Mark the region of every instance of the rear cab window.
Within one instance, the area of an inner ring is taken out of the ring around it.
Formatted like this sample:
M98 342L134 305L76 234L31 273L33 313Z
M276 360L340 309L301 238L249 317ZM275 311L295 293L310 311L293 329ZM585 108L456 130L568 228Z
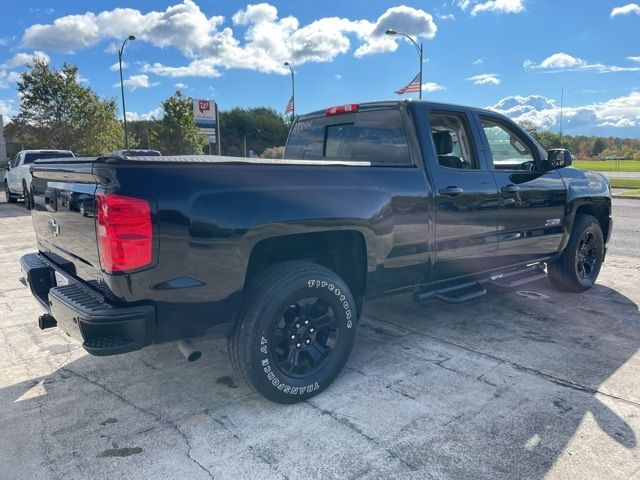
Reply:
M23 164L29 164L34 163L35 160L43 159L60 158L70 158L74 156L69 152L45 152L43 153L27 153L24 160Z
M465 114L457 112L443 111L429 111L429 120L432 138L438 159L438 163L441 167L451 169L472 170L476 170L480 168L477 156L473 148L473 143L467 119Z
M330 160L334 159L355 162L363 162L378 166L412 166L405 126L399 109L373 109L352 113L299 119L293 126L287 144L284 158L289 159L318 160Z

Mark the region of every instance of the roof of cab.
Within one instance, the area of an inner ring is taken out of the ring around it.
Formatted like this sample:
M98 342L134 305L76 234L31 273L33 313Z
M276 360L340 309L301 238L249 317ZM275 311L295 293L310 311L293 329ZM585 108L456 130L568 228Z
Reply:
M448 107L462 108L482 113L490 113L496 115L503 116L497 112L481 108L443 102L436 102L425 100L413 100L406 99L402 100L387 100L358 103L358 112L369 110L386 109L391 109L398 108L402 105L407 105L417 103L422 103L427 104L432 108L440 108L445 109ZM322 109L300 115L295 120L303 120L309 118L313 118L326 115L326 109Z

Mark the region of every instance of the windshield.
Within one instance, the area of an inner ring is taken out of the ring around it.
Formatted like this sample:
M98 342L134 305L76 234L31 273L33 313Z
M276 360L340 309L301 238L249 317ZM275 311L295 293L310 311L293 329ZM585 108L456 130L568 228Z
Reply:
M24 164L28 164L32 163L36 160L40 159L61 158L69 158L74 156L71 152L43 152L41 153L27 153L25 156Z

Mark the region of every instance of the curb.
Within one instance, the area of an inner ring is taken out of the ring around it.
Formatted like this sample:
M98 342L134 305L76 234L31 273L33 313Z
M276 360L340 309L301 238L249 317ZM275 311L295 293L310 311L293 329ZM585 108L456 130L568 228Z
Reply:
M640 196L632 196L616 194L612 194L611 196L612 198L627 199L635 199L640 200Z

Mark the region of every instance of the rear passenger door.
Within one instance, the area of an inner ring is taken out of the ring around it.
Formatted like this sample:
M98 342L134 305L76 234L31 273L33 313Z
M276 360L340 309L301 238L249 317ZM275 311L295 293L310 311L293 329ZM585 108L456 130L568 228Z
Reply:
M504 118L482 113L478 118L485 146L487 161L498 187L500 209L498 219L498 252L496 263L503 266L524 262L552 255L559 250L563 231L562 222L566 200L566 189L563 180L557 170L543 171L539 147L515 125Z
M292 128L285 152L285 159L325 160L340 160L354 163L336 170L336 187L360 190L368 189L371 193L372 201L368 224L378 237L377 248L369 262L375 262L375 272L370 275L368 285L369 292L382 292L423 283L427 276L429 230L432 224L429 208L429 193L423 172L419 167L420 156L412 118L405 117L399 108L377 108L362 106L356 112L320 115L301 119ZM353 219L346 219L348 224L353 224Z
M435 188L436 227L435 238L436 262L434 272L437 280L475 273L492 268L494 257L497 251L497 236L498 194L495 182L481 152L481 143L473 119L466 110L447 107L447 109L425 109L422 115L428 122L428 140L424 156L425 166Z

